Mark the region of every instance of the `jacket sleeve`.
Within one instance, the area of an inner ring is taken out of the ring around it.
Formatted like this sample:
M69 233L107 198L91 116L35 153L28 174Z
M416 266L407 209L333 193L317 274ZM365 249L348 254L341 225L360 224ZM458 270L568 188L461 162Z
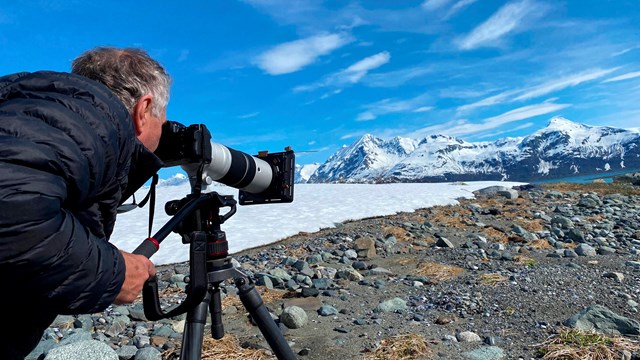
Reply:
M124 261L118 250L104 239L93 235L64 205L67 200L67 185L62 177L54 174L55 163L50 161L51 156L45 147L27 143L18 139L3 137L0 132L0 175L0 263L0 277L14 293L21 294L20 298L36 303L43 301L55 311L64 314L89 313L102 310L113 302L123 283L125 270Z
M0 172L4 174L0 183L0 270L3 278L8 279L13 294L21 294L20 298L37 303L41 301L59 313L75 314L100 311L111 304L122 287L125 271L124 260L118 250L104 239L98 238L86 229L71 212L62 207L66 194L64 180L45 172L15 164L0 162Z

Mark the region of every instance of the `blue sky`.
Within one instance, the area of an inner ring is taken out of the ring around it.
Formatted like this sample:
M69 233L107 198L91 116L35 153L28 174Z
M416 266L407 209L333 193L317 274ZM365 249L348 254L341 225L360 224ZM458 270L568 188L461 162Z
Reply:
M84 50L101 45L144 48L167 68L174 81L167 116L183 123L206 123L215 141L252 154L260 150L279 151L289 145L298 152L297 163L324 162L335 150L368 132L381 137L406 136L417 138L438 132L471 141L486 141L509 136L523 136L545 126L553 115L588 124L631 128L640 126L640 2L636 0L585 0L551 1L540 0L312 1L275 0L217 1L26 1L4 1L0 8L0 74L40 70L68 71L71 61Z

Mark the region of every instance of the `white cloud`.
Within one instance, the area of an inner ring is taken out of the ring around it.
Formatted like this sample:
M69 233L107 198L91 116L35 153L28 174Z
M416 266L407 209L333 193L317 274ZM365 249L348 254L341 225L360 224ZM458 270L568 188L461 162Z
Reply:
M350 138L359 137L363 135L365 133L361 132L357 132L359 133L352 133L346 134L340 137L340 140L345 140Z
M365 121L372 120L378 117L378 116L392 113L411 112L425 112L433 109L433 107L423 105L428 101L429 97L428 95L418 95L420 96L405 100L384 99L364 106L367 110L359 114L356 120L359 121Z
M414 79L425 75L434 71L428 66L419 66L383 73L378 72L378 73L368 76L365 82L368 86L377 87L396 87L404 84Z
M328 54L352 41L351 36L344 34L322 34L278 45L263 53L256 58L256 65L266 72L272 75L280 75L295 72L312 63L319 57Z
M528 128L536 124L532 123L534 122L529 122L522 125L516 127L510 128L503 130L485 134L477 137L479 139L490 138L494 138L500 135Z
M624 109L620 109L617 111L605 114L599 117L592 118L589 120L591 125L604 126L616 127L638 132L640 132L640 128L636 126L640 123L640 108L634 107L635 108Z
M339 94L344 90L340 89L336 89L336 90L331 91L322 95L320 98L320 100L323 100L335 95Z
M418 108L414 110L412 111L416 113L426 112L434 109L433 107L429 106L423 106Z
M594 69L562 77L537 85L522 89L510 90L488 97L470 104L460 106L456 109L458 113L465 113L480 107L484 107L509 103L517 101L527 100L546 95L553 92L558 91L600 78L618 69L617 67L610 69ZM558 98L547 99L546 102L553 102ZM616 81L611 79L607 81Z
M178 62L182 62L187 60L190 52L188 49L184 49L182 50L181 50L180 54L177 60Z
M532 1L526 0L507 3L483 23L479 25L463 38L459 42L459 48L463 50L470 50L484 46L493 46L503 37L521 27L523 21L528 19L528 16L534 14L539 17L544 9Z
M617 76L603 81L603 83L613 82L631 79L635 78L640 77L640 71L638 72L632 72Z
M627 53L636 49L640 48L640 46L634 46L616 52L610 55L613 57L616 57Z
M571 106L570 104L558 104L546 102L544 103L520 107L497 116L488 118L479 123L471 123L466 120L455 120L443 124L427 127L414 132L409 136L414 137L426 136L425 134L441 133L452 136L478 135L483 132L495 129L510 123L527 119L542 115L548 114L565 108Z
M421 4L421 8L429 13L434 14L440 17L442 21L446 21L468 6L476 2L477 0L426 0Z
M356 121L365 121L374 120L376 117L377 116L372 113L373 112L368 111L358 114Z
M272 17L279 25L288 26L293 25L299 34L313 34L330 29L349 30L359 26L367 24L367 22L362 16L362 8L357 5L344 2L335 6L328 6L322 1L310 0L299 0L295 1L287 0L241 0Z
M340 78L346 79L352 83L356 83L366 75L368 71L379 67L389 62L390 58L389 52L385 51L379 53L361 60L350 66L337 75Z
M422 3L421 7L425 10L430 11L436 10L443 7L447 5L452 0L426 0Z
M550 102L545 102L540 104L524 106L494 117L489 118L484 121L484 124L489 125L491 128L515 121L526 119L560 110L572 105L569 104L557 104Z
M327 76L321 81L308 85L302 85L294 88L294 92L311 91L323 87L336 86L340 86L357 83L370 71L383 65L389 62L390 58L389 52L384 51L363 59L351 65L345 69Z
M447 13L444 18L444 20L446 20L450 18L465 8L472 4L476 2L478 0L460 0L455 3Z
M596 69L577 74L575 74L558 79L524 90L525 93L515 98L514 101L526 100L544 95L570 87L576 86L582 83L600 78L618 69L616 67L611 69Z
M239 119L245 119L249 118L254 117L260 114L259 112L255 112L251 113L245 114L238 116Z
M509 102L509 97L514 94L514 91L508 91L486 98L476 102L458 107L457 110L459 112L466 112L476 108L495 105L500 103Z

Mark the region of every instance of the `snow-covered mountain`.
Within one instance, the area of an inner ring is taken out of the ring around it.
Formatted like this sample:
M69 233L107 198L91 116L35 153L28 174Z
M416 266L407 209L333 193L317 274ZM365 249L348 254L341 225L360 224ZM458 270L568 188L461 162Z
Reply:
M457 138L441 135L432 135L421 140L397 137L390 140L384 140L369 134L363 136L351 145L340 149L315 171L307 182L423 182L470 180L494 180L529 181L578 175L598 174L604 171L640 168L640 132L615 128L583 125L555 116L546 127L526 137L501 139L491 142L467 142Z
M177 173L172 176L172 177L165 179L159 179L158 184L158 186L172 186L181 185L189 182L187 176L181 173Z
M306 183L315 172L320 167L320 163L315 163L311 164L302 165L296 164L295 168L295 172L294 183Z

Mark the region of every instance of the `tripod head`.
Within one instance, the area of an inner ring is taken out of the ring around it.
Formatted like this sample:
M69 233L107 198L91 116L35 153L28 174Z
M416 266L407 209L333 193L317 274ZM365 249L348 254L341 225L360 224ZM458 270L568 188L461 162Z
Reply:
M186 312L202 302L208 290L209 280L208 273L210 268L209 263L215 262L217 267L224 268L232 268L228 260L228 243L225 234L219 226L236 213L236 202L231 195L222 195L212 192L204 194L190 194L180 200L168 202L165 207L166 212L174 217L152 237L146 240L133 252L150 257L157 249L156 245L153 240L160 242L172 231L180 234L184 244L190 244L190 274L191 280L185 292L187 296L183 302L176 306L167 310L162 310L160 304L160 297L158 291L158 283L155 277L148 279L143 288L143 299L145 315L151 321L172 317ZM220 216L221 207L229 207L230 211Z

